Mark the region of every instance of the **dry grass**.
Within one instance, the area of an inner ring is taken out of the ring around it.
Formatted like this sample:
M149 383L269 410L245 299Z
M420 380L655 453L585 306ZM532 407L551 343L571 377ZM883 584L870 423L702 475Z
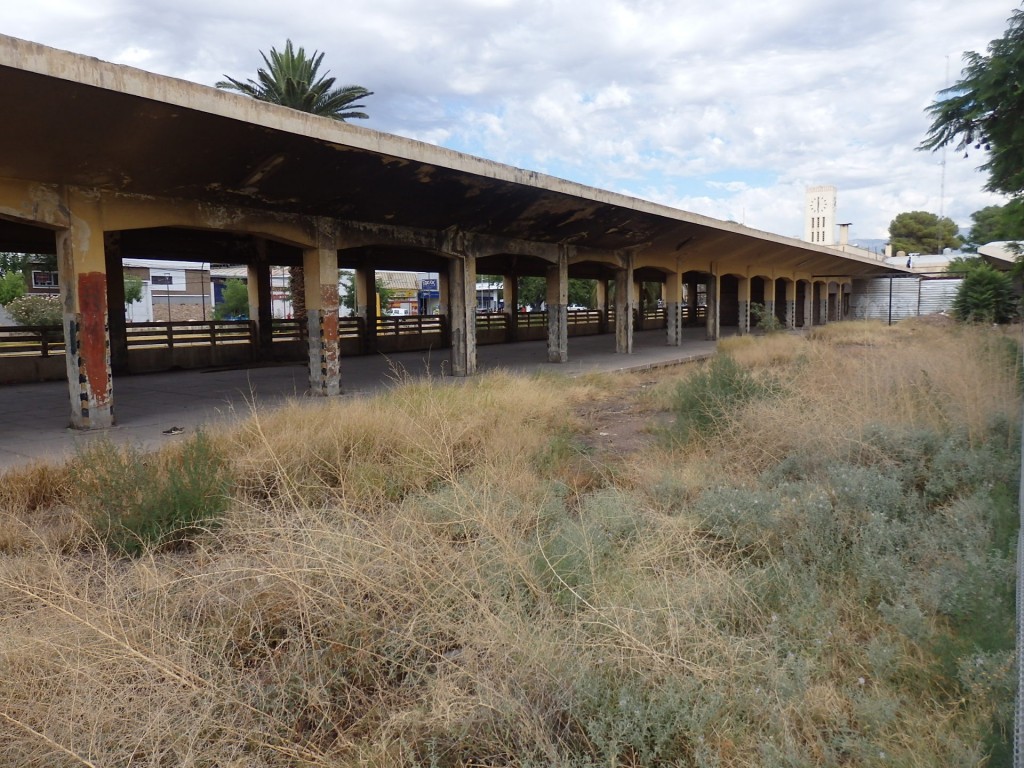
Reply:
M715 508L739 521L731 534L708 520L708 490L722 485L755 487L758 475L794 452L846 456L873 421L962 433L981 444L994 418L1017 419L1017 394L1003 343L984 330L894 329L837 324L808 339L786 335L730 342L725 348L746 366L784 382L778 398L751 402L733 415L721 441L672 446L652 435L650 449L620 461L590 456L578 441L580 405L637 391L653 377L520 378L503 373L460 383L407 382L377 399L297 404L251 417L222 443L236 484L224 523L186 552L119 559L92 542L61 470L33 469L3 487L8 542L0 548L0 764L35 766L638 765L927 764L979 762L991 707L982 685L967 699L950 700L935 681L931 652L883 618L850 577L792 554L818 493L808 488L771 512L769 537L745 529L743 509ZM688 372L664 372L642 393L643 408L658 409ZM953 555L937 546L925 553L943 568ZM922 626L938 632L943 620L925 615ZM61 516L75 533L54 534Z
M780 379L790 395L779 399L758 400L736 412L730 430L733 437L719 446L730 457L724 468L726 472L759 471L797 453L837 458L855 449L866 428L878 424L964 433L973 445L983 438L995 418L1016 424L1019 411L1016 377L1012 366L1012 348L1003 334L985 328L960 327L950 330L926 325L889 327L867 322L831 324L817 331L813 342L790 338L789 344L800 351L790 359L799 362ZM772 368L776 363L761 354L746 354L741 346L736 357L751 366Z

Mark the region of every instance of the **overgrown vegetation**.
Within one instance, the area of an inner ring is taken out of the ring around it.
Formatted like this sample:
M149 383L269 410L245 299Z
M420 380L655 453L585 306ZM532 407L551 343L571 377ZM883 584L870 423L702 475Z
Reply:
M292 405L257 415L220 440L205 438L151 456L96 444L65 467L39 467L3 477L0 552L0 762L14 765L335 766L601 766L1005 765L1015 677L1012 663L1020 363L1016 339L990 327L837 323L803 337L784 334L728 340L718 358L701 366L637 378L532 379L493 374L455 385L410 381L375 399ZM582 414L605 401L618 408L635 396L651 414L649 441L635 454L607 451ZM133 558L98 546L118 525L135 519L149 496L159 535L124 534L139 547ZM161 516L181 498L222 501L216 529L185 514L185 528ZM187 529L189 547L167 546Z
M82 449L70 467L71 481L79 494L77 502L79 511L92 521L102 540L117 554L138 555L147 550L184 548L209 527L217 525L228 505L229 475L226 457L221 454L207 435L200 431L174 451L167 451L159 456L149 455L136 448L122 448L105 441L95 442Z
M60 296L54 295L32 294L25 294L11 300L4 307L14 319L21 325L39 326L46 325L61 325L63 317Z
M781 332L784 328L782 323L775 314L771 311L762 303L755 302L750 304L750 314L756 326L765 333L774 333Z

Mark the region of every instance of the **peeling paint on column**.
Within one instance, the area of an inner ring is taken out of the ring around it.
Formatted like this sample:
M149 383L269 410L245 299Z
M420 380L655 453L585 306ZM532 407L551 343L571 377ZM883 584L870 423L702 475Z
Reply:
M100 271L78 275L79 306L81 310L79 317L79 349L89 394L89 400L94 402L96 407L103 408L109 404L111 393L109 365L109 336L107 326L106 287L106 275Z

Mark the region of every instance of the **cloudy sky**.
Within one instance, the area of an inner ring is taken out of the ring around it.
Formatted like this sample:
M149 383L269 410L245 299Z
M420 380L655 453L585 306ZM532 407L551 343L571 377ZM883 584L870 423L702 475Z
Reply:
M638 0L308 0L10 0L0 10L1 33L212 86L226 74L245 80L263 63L258 52L293 43L326 52L324 64L341 83L362 85L375 92L365 103L371 118L358 124L784 235L801 236L804 188L829 183L839 187L839 220L852 222L852 239L885 238L890 220L904 210L940 211L967 228L972 211L1004 200L981 190L986 177L975 170L985 158L951 151L944 155L914 151L930 124L924 111L944 85L959 78L964 51L984 51L991 39L1001 36L1016 5L1006 0Z

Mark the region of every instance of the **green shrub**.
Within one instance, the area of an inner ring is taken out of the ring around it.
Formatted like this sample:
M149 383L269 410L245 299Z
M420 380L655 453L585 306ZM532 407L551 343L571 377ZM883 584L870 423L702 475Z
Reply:
M719 354L707 366L679 384L674 397L673 409L675 413L675 436L684 441L700 433L706 432L715 433L723 428L730 414L736 407L754 399L773 395L778 389L772 380L760 380L729 356Z
M1011 275L999 271L987 264L982 264L971 269L966 274L954 300L952 307L954 315L960 320L972 322L1001 323L1009 322L1018 315L1018 300L1014 295Z
M161 458L132 447L120 448L107 441L93 442L80 451L72 467L84 510L93 517L98 531L111 550L119 554L139 555L147 548L180 548L186 546L207 527L214 525L227 508L229 483L228 466L205 433L199 432L174 453Z
M773 312L769 312L765 305L760 303L751 303L750 308L750 313L758 328L767 333L776 333L781 332L784 328L783 324Z
M60 325L63 321L63 307L60 297L56 295L26 294L9 302L5 308L18 324L31 326L52 325Z

